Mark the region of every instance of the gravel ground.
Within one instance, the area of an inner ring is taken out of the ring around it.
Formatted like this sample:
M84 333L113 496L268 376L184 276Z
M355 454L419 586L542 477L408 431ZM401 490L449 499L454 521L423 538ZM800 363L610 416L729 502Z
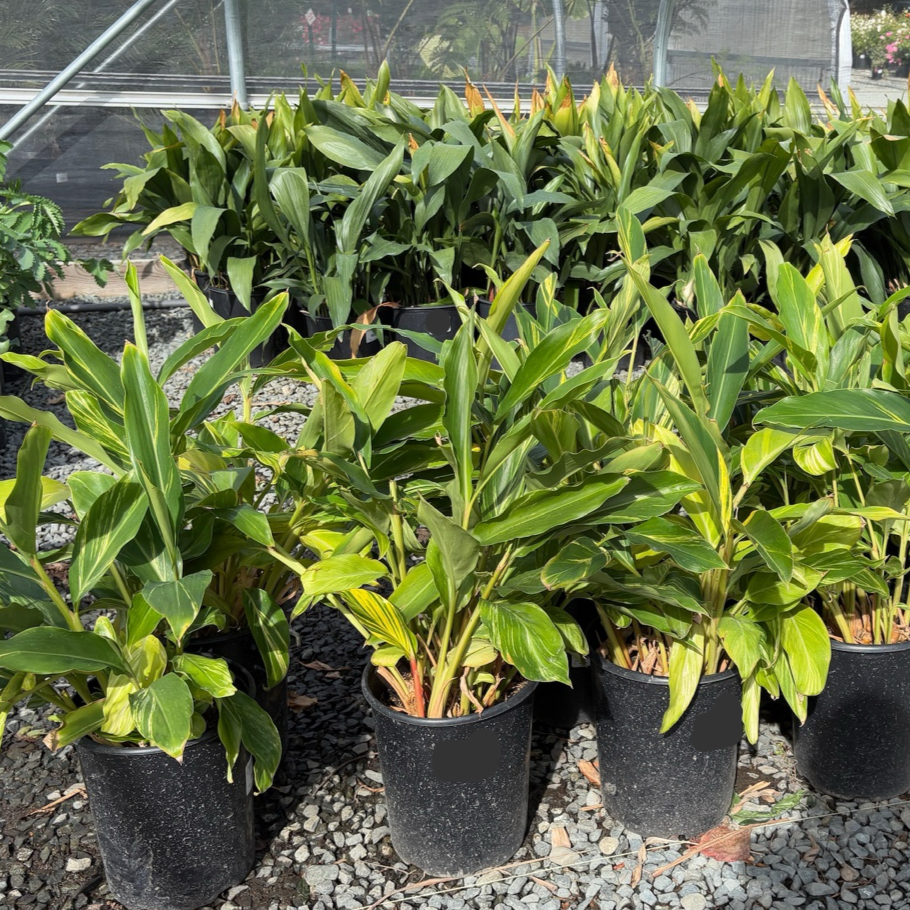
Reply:
M532 816L524 845L509 867L462 880L423 884L423 873L398 861L391 845L379 769L373 748L370 719L359 691L359 674L367 656L357 635L324 608L313 608L296 624L289 690L317 702L292 714L289 752L275 787L259 799L257 864L248 878L206 910L349 910L372 907L520 910L616 910L804 907L808 910L847 908L910 908L910 802L898 799L884 806L837 801L808 793L796 773L785 727L771 707L764 717L757 749L742 744L737 792L763 781L781 797L803 792L797 807L782 813L788 821L753 830L750 862L723 863L697 855L660 872L683 855L684 845L643 841L614 823L599 806L600 794L580 770L597 757L594 730L586 724L567 732L536 730L532 754ZM53 755L40 742L42 719L32 710L20 709L10 718L0 762L0 906L60 910L122 910L107 895L87 800L78 789L79 769L71 746ZM166 310L148 314L148 334L156 365L188 335L188 311ZM79 324L108 352L118 353L131 327L127 311L75 316ZM55 392L32 388L20 377L9 388L35 406L63 412ZM63 446L52 446L48 468L55 477L91 465ZM23 319L24 350L35 354L45 348L40 319ZM0 479L12 476L22 429L13 425L8 450L0 455ZM266 396L300 395L299 387L275 384ZM272 428L291 435L293 419L282 415ZM47 546L59 544L62 525L48 529ZM188 381L189 369L174 378L175 390Z

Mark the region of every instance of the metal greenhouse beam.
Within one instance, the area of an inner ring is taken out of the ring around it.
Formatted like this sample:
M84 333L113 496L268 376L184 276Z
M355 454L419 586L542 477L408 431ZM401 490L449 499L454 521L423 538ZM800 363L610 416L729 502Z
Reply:
M655 32L654 47L653 76L654 85L660 87L666 85L669 42L674 9L675 0L661 0Z
M241 108L246 109L249 105L247 88L242 26L238 4L238 0L224 0L225 19L228 57L232 92L237 102Z
M553 69L557 79L561 80L565 74L566 66L566 21L565 8L563 0L553 0L553 10L555 39L553 59Z
M0 140L5 140L38 111L77 75L84 69L86 65L108 46L147 9L160 0L138 0L134 4L40 91L5 123L0 126Z

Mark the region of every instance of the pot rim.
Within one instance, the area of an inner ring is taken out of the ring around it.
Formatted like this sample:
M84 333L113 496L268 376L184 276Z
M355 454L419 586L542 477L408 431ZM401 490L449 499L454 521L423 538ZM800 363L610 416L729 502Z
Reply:
M108 755L115 755L125 757L136 756L136 757L152 755L165 754L163 750L155 746L117 746L98 743L88 736L84 736L76 742L76 746L87 751ZM188 741L183 749L204 745L208 743L218 735L217 724L208 727L203 735L197 739Z
M595 667L602 672L609 672L619 677L644 684L665 687L669 687L669 677L659 677L625 669L614 664L597 651L593 653ZM724 682L739 675L735 667L731 668L721 673L700 676L698 686Z
M375 669L369 661L364 668L361 679L361 690L368 704L374 712L381 713L386 717L399 723L420 727L435 729L463 726L480 722L494 718L522 705L528 699L532 697L539 683L527 680L522 690L505 701L486 709L480 714L472 714L465 717L453 718L420 718L394 711L378 699L370 689L370 680L375 674Z
M842 642L829 637L832 649L848 653L865 654L869 655L891 653L910 650L910 641L879 645L875 644L851 643Z

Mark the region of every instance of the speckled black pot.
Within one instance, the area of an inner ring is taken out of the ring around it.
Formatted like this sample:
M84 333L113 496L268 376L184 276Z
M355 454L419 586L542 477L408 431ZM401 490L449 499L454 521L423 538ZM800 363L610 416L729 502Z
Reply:
M274 722L281 738L283 752L286 751L288 737L289 715L287 677L271 689L267 688L267 675L255 641L249 629L241 629L233 631L192 640L186 649L195 653L204 653L221 658L238 665L249 673L255 685L255 697L258 704L267 712Z
M326 353L330 359L343 360L352 358L352 330L346 330L337 337L333 346ZM366 332L361 340L357 353L358 358L374 356L382 349L382 343L376 330L371 328ZM330 331L333 326L330 316L313 316L305 314L306 335L310 336L316 333Z
M910 791L910 643L887 645L853 645L832 640L831 663L825 687L820 695L809 700L806 724L794 723L794 750L799 772L817 790L840 798L878 800L892 798Z
M111 895L129 910L195 910L211 903L220 893L242 881L252 868L255 854L252 774L248 757L242 750L234 771L234 783L228 783L225 750L213 727L200 739L187 744L182 764L154 747L135 748L101 745L84 737L76 746Z
M611 818L643 837L691 837L719 825L729 809L733 797L741 724L741 682L735 670L703 678L691 704L679 722L666 734L659 733L663 716L669 704L669 680L621 669L597 654L592 659L594 678L596 723L603 802ZM727 745L706 752L693 744L693 734L723 705L735 698L737 707L734 715L739 724L726 732Z
M505 863L519 850L527 829L530 776L530 752L535 684L531 682L507 701L476 715L453 719L420 719L392 711L385 702L382 683L369 664L363 674L362 689L375 718L376 740L383 777L392 843L401 859L437 876L465 876Z

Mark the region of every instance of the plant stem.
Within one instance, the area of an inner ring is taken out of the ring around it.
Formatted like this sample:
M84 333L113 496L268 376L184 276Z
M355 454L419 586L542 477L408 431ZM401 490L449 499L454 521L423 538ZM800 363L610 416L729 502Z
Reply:
M66 622L70 630L81 632L85 631L78 614L69 608L45 570L36 554L29 559L30 564L38 576L44 589Z

